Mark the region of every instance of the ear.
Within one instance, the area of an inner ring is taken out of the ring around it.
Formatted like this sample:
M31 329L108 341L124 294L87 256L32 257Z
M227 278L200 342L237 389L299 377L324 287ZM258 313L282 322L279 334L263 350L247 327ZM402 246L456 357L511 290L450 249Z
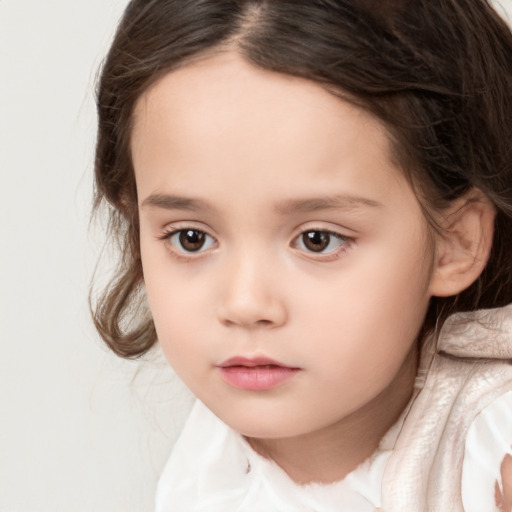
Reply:
M473 188L465 196L454 201L450 207L442 213L440 221L441 231L437 236L434 266L430 287L431 296L453 296L468 288L479 276L483 270L488 260L493 239L495 210L491 202L479 189Z

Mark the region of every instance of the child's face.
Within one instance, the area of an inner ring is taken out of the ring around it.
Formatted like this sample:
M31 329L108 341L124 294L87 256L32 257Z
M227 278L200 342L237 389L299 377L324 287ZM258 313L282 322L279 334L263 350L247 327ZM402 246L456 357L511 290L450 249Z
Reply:
M138 101L132 144L140 211L141 250L145 284L158 336L164 353L180 377L199 398L225 422L245 435L261 438L279 438L319 432L359 416L369 423L396 414L410 395L416 367L416 339L429 302L433 252L425 220L413 190L391 159L386 132L374 118L304 80L255 69L234 55L226 54L187 66L164 77ZM268 366L269 360L279 363L280 367Z

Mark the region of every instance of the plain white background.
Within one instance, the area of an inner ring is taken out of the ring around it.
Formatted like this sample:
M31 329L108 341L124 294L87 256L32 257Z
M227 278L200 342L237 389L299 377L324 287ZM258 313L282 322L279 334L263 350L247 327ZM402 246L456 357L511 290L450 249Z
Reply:
M156 481L185 415L191 399L162 360L140 364L121 361L104 349L92 327L87 306L88 283L103 242L101 230L89 228L95 125L93 90L95 74L113 34L114 28L127 0L0 0L0 339L0 512L151 512ZM512 18L512 0L501 0L502 5Z
M0 512L143 512L152 510L155 484L181 422L187 404L166 363L150 363L143 365L121 361L103 347L90 322L87 302L88 284L103 242L103 234L99 228L89 228L95 128L94 85L96 71L112 37L114 28L127 0L0 0L0 287Z

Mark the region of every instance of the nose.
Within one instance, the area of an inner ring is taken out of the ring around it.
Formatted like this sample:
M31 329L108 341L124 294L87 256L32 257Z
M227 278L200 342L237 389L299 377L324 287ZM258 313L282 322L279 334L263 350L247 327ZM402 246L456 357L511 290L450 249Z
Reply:
M226 326L236 326L248 329L280 327L286 323L288 314L284 298L280 293L277 276L277 270L260 258L254 255L235 259L234 264L228 265L222 277L222 298L217 313L219 321Z

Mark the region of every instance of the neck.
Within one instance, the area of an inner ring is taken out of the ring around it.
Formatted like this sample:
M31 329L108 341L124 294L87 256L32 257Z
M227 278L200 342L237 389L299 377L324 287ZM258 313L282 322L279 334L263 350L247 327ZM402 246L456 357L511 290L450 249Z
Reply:
M330 483L341 480L374 453L384 435L398 419L412 397L417 369L417 350L413 349L390 385L365 406L334 424L319 431L290 438L268 439L249 438L248 441L255 451L278 464L298 484L319 483Z

